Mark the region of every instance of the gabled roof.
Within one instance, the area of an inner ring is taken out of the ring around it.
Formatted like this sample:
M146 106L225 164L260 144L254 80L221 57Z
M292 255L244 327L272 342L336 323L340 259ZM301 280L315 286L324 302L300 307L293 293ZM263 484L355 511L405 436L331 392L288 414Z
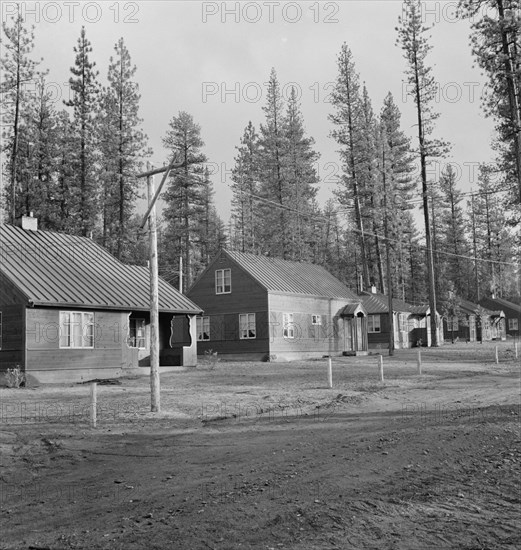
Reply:
M359 297L323 267L315 264L303 263L252 254L233 251L223 250L222 252L235 262L269 292L284 294L297 294L331 298L337 298L360 302Z
M521 305L514 303L502 298L485 298L480 301L481 304L486 307L494 307L494 308L498 307L504 310L510 310L521 314Z
M503 311L492 311L487 308L464 299L459 299L459 307L463 312L467 314L474 315L478 314L481 309L487 315L491 317L499 317L504 316Z
M361 299L369 315L370 314L375 314L388 312L388 296L380 293L373 293L365 292L358 297ZM393 303L393 311L398 312L405 312L417 314L427 314L429 310L428 306L414 306L404 301L393 297L392 305Z
M46 231L32 231L5 224L0 226L0 270L26 297L28 301L35 305L121 310L149 310L149 268L124 265L91 239ZM164 312L199 313L203 310L163 280L159 278L159 309Z

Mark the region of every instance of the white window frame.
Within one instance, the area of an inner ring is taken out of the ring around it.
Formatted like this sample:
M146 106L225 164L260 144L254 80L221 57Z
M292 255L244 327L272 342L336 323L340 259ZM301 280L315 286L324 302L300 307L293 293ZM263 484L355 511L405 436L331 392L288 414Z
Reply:
M256 317L255 313L247 313L245 314L239 314L239 339L256 339ZM250 334L252 331L253 335Z
M323 325L322 324L322 316L318 314L312 314L312 325L317 326Z
M196 319L196 323L197 341L210 341L211 337L210 328L210 316L197 316ZM208 336L205 338L205 334Z
M227 294L231 293L231 268L227 268L223 269L215 270L215 294ZM229 284L226 283L228 279Z
M293 313L283 313L283 337L287 339L294 339L295 335L293 316Z
M459 330L459 319L456 317L449 319L447 325L448 323L448 331L453 332L458 332Z
M519 323L517 318L508 318L508 330L511 331L518 331L519 329ZM0 341L1 343L1 339Z
M142 349L146 349L146 322L144 318L129 318L128 343L128 347L133 348ZM131 326L132 324L136 325L134 330L135 336L133 337L131 336L132 328ZM141 328L143 331L142 336L138 337L138 328ZM140 343L144 345L136 345ZM140 326L138 327L138 322Z
M93 349L95 340L94 325L94 312L65 311L59 311L60 333L59 345L60 349ZM80 332L79 342L75 337L75 333L72 329L72 327L79 324ZM73 320L73 316L79 316L79 323L77 317ZM92 329L86 330L88 326ZM87 338L88 340L86 345Z
M368 333L381 333L381 315L379 314L371 314L367 316L367 329ZM376 320L378 321L376 324Z

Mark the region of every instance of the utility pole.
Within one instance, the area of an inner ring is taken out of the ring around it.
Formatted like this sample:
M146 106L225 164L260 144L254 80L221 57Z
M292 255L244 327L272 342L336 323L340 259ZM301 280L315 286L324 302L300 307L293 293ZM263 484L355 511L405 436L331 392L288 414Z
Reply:
M179 258L179 292L182 293L183 291L183 259L182 254Z
M471 200L472 222L473 243L474 261L475 282L476 288L476 301L479 305L480 298L479 275L478 271L477 250L476 226L475 221L474 193L471 192Z
M151 325L150 346L150 356L151 368L150 375L151 397L151 412L160 412L160 386L159 363L159 319L158 296L158 266L156 213L155 204L165 182L171 170L185 166L186 163L176 164L176 158L167 166L157 169L151 170L148 164L148 171L137 176L139 178L147 177L148 209L139 228L143 229L148 220L149 232L149 262L150 284L150 321ZM163 177L159 186L156 191L154 185L153 176L163 172Z
M388 223L388 209L387 192L385 165L385 143L382 144L382 176L384 200L384 233L386 245L386 261L387 283L389 318L389 354L390 356L394 355L395 344L394 339L394 327L393 304L393 291L391 265L389 232Z
M150 375L151 397L151 412L160 412L160 387L159 364L159 319L158 296L158 273L157 240L156 211L155 205L152 201L155 193L153 175L147 175L147 184L149 211L148 221L149 231L149 252L150 274L150 321L151 325L150 338L150 356L151 370Z

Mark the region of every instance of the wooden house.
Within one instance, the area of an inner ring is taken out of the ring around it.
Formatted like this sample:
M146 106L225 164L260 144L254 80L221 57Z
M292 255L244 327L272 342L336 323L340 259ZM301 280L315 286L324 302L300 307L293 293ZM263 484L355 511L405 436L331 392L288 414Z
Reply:
M419 346L431 346L431 341L430 323L431 321L430 310L429 306L415 306L397 298L393 298L392 306L393 310L394 344L395 349L402 349ZM389 303L388 296L377 292L373 288L372 292L363 292L360 297L366 310L368 318L368 341L369 349L388 349L389 343L390 322L389 317ZM438 329L438 342L443 343L440 315L437 314Z
M452 316L444 317L443 322L445 338L447 340L453 341L457 339L468 342L477 342L496 340L506 340L505 323L505 314L500 310L491 310L479 305L464 299L460 299L458 307L458 316Z
M148 268L124 265L91 239L37 230L34 218L22 219L22 227L0 224L0 371L20 364L27 374L42 382L62 382L114 377L129 373L146 373L150 363L149 273ZM175 367L196 365L195 317L201 309L160 278L159 286L160 366L167 370Z
M193 284L187 295L204 309L204 315L197 319L198 354L203 354L210 350L228 358L258 360L285 360L345 353L350 354L367 353L367 316L359 297L321 266L284 260L240 252L221 250L208 267Z
M504 312L505 318L505 334L511 337L519 337L521 324L521 305L512 302L502 298L495 298L491 297L480 300L480 304L484 307L493 310L500 310Z

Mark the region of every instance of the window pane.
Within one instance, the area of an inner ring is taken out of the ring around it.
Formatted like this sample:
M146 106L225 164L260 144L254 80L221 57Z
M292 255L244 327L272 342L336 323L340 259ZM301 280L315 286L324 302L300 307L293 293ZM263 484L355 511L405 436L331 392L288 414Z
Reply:
M71 347L81 347L82 339L81 313L77 313L73 312L71 315L71 336L72 334L71 343Z
M83 344L79 344L87 347L94 347L94 313L83 313L83 324L82 328L83 338Z
M60 347L70 347L70 316L69 312L60 312Z

